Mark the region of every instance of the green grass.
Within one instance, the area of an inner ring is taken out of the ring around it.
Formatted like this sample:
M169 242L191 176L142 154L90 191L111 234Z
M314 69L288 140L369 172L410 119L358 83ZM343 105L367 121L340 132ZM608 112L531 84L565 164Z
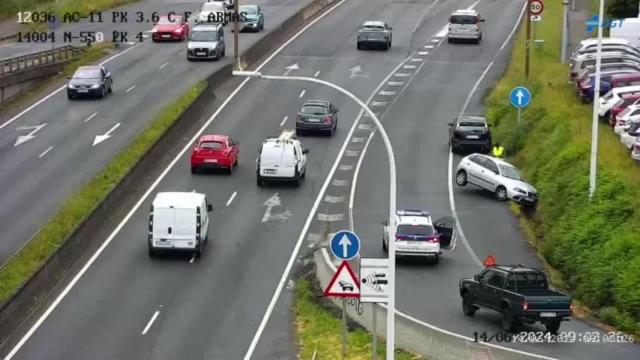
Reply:
M568 65L559 64L562 6L560 2L546 2L544 22L538 29L539 38L545 39L544 46L532 50L530 79L524 77L525 33L524 25L519 31L510 63L503 77L486 100L487 116L495 125L494 137L505 146L511 161L518 165L540 192L541 202L537 211L531 218L522 218L528 236L551 267L558 272L561 284L567 289L599 319L624 331L640 333L640 166L629 157L629 153L609 127L601 122L599 130L597 191L592 202L588 201L588 184L592 110L592 105L580 103L568 79ZM533 96L532 105L523 111L523 125L516 124L516 112L508 103L508 93L514 85L526 85L531 89Z
M103 11L121 5L138 1L136 0L57 0L0 0L0 19L7 19L18 20L17 13L21 11L42 12L40 11L52 12L61 16L67 13L79 12L82 15L86 15L92 12Z
M342 335L342 321L327 310L317 300L319 290L313 288L310 282L305 279L300 279L297 284L295 294L296 325L297 329L299 346L299 359L304 360L312 359L315 351L317 360L334 360L341 359ZM360 360L371 359L371 334L361 328L348 332L348 350L346 359L353 360ZM416 360L423 358L401 350L395 350L395 360ZM385 343L383 339L378 339L378 346L379 359L384 359L385 349Z
M201 81L191 88L181 96L160 110L142 133L135 138L129 146L116 155L106 167L68 199L54 216L29 243L0 270L0 302L7 300L45 261L88 216L139 160L178 118L187 107L193 103L206 87L206 81Z

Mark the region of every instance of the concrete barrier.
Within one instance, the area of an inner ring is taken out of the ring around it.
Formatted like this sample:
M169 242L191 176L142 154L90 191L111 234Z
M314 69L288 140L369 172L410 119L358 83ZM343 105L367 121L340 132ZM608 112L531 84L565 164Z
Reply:
M487 359L498 360L529 360L538 359L557 360L553 358L525 352L489 343L479 342L474 342L474 339L439 328L414 318L408 315L396 310L395 327L396 347L414 351L430 359L441 360ZM387 310L386 306L375 304L362 304L362 311L358 312L354 306L349 306L347 311L349 317L373 333L372 318L372 311L377 311L377 325L375 330L378 335L383 336L386 332L386 324ZM326 286L337 269L336 265L332 262L328 251L324 247L314 252L314 258L316 269L316 276L322 287ZM331 298L336 306L342 306L342 301L337 298Z
M232 77L232 64L228 64L207 78L208 86L189 108L188 107L174 124L150 149L92 212L81 225L77 227L57 250L49 256L41 268L29 278L14 295L0 306L0 343L4 342L19 325L32 314L38 310L38 306L49 296L50 292L70 274L76 263L84 255L101 244L104 238L101 234L106 233L113 225L114 220L122 217L124 211L130 209L139 197L162 170L156 165L166 163L177 154L196 130L202 126L208 117L215 109L214 101L216 97L215 90L223 83ZM243 61L249 66L279 47L283 41L298 31L307 21L339 0L314 0L261 39L242 54Z

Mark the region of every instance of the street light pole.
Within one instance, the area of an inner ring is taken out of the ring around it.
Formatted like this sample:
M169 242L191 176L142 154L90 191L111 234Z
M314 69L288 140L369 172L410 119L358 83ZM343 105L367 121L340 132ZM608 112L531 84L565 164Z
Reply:
M264 79L301 81L310 82L327 86L336 90L350 98L355 102L366 112L376 125L384 143L387 152L389 164L390 187L389 219L388 224L389 232L388 253L389 274L390 280L388 285L389 295L387 306L386 360L394 360L395 338L394 339L395 329L395 247L396 226L395 222L396 210L396 167L393 150L389 138L375 113L370 110L366 104L353 94L345 89L334 84L320 79L308 77L265 75L259 72L245 71L233 71L233 75L240 76L256 77Z
M600 81L602 38L602 28L604 8L604 0L600 0L599 6L598 29L598 40L597 44L595 78L592 123L592 136L591 143L590 164L589 187L589 200L592 200L596 187L597 156L598 140L598 116L600 101Z
M566 63L566 59L568 40L568 13L570 1L568 0L563 0L563 5L564 10L563 14L562 31L562 36L561 59L562 64Z
M239 22L240 18L239 9L239 4L240 0L234 0L234 15L232 18L234 22L234 57L235 69L242 70L240 65L239 48Z

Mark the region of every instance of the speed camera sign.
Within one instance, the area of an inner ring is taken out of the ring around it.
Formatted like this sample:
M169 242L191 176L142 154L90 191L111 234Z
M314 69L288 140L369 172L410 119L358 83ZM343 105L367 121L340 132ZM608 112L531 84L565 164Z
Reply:
M544 8L544 6L542 0L531 0L530 3L530 11L529 11L531 15L538 15L542 13Z

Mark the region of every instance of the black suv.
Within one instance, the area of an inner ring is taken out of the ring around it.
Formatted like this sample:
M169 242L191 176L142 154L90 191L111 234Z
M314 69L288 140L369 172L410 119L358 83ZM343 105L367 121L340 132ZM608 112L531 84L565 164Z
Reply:
M484 153L488 153L491 149L492 144L490 127L492 126L486 123L486 119L482 117L472 116L459 116L454 122L448 123L449 129L449 144L452 148L452 151L455 153L464 148L470 147L475 148L480 148Z
M338 116L337 114L339 111L333 104L328 101L316 100L308 100L302 106L296 117L296 135L302 135L308 131L320 131L326 133L330 136L337 130L338 122Z

